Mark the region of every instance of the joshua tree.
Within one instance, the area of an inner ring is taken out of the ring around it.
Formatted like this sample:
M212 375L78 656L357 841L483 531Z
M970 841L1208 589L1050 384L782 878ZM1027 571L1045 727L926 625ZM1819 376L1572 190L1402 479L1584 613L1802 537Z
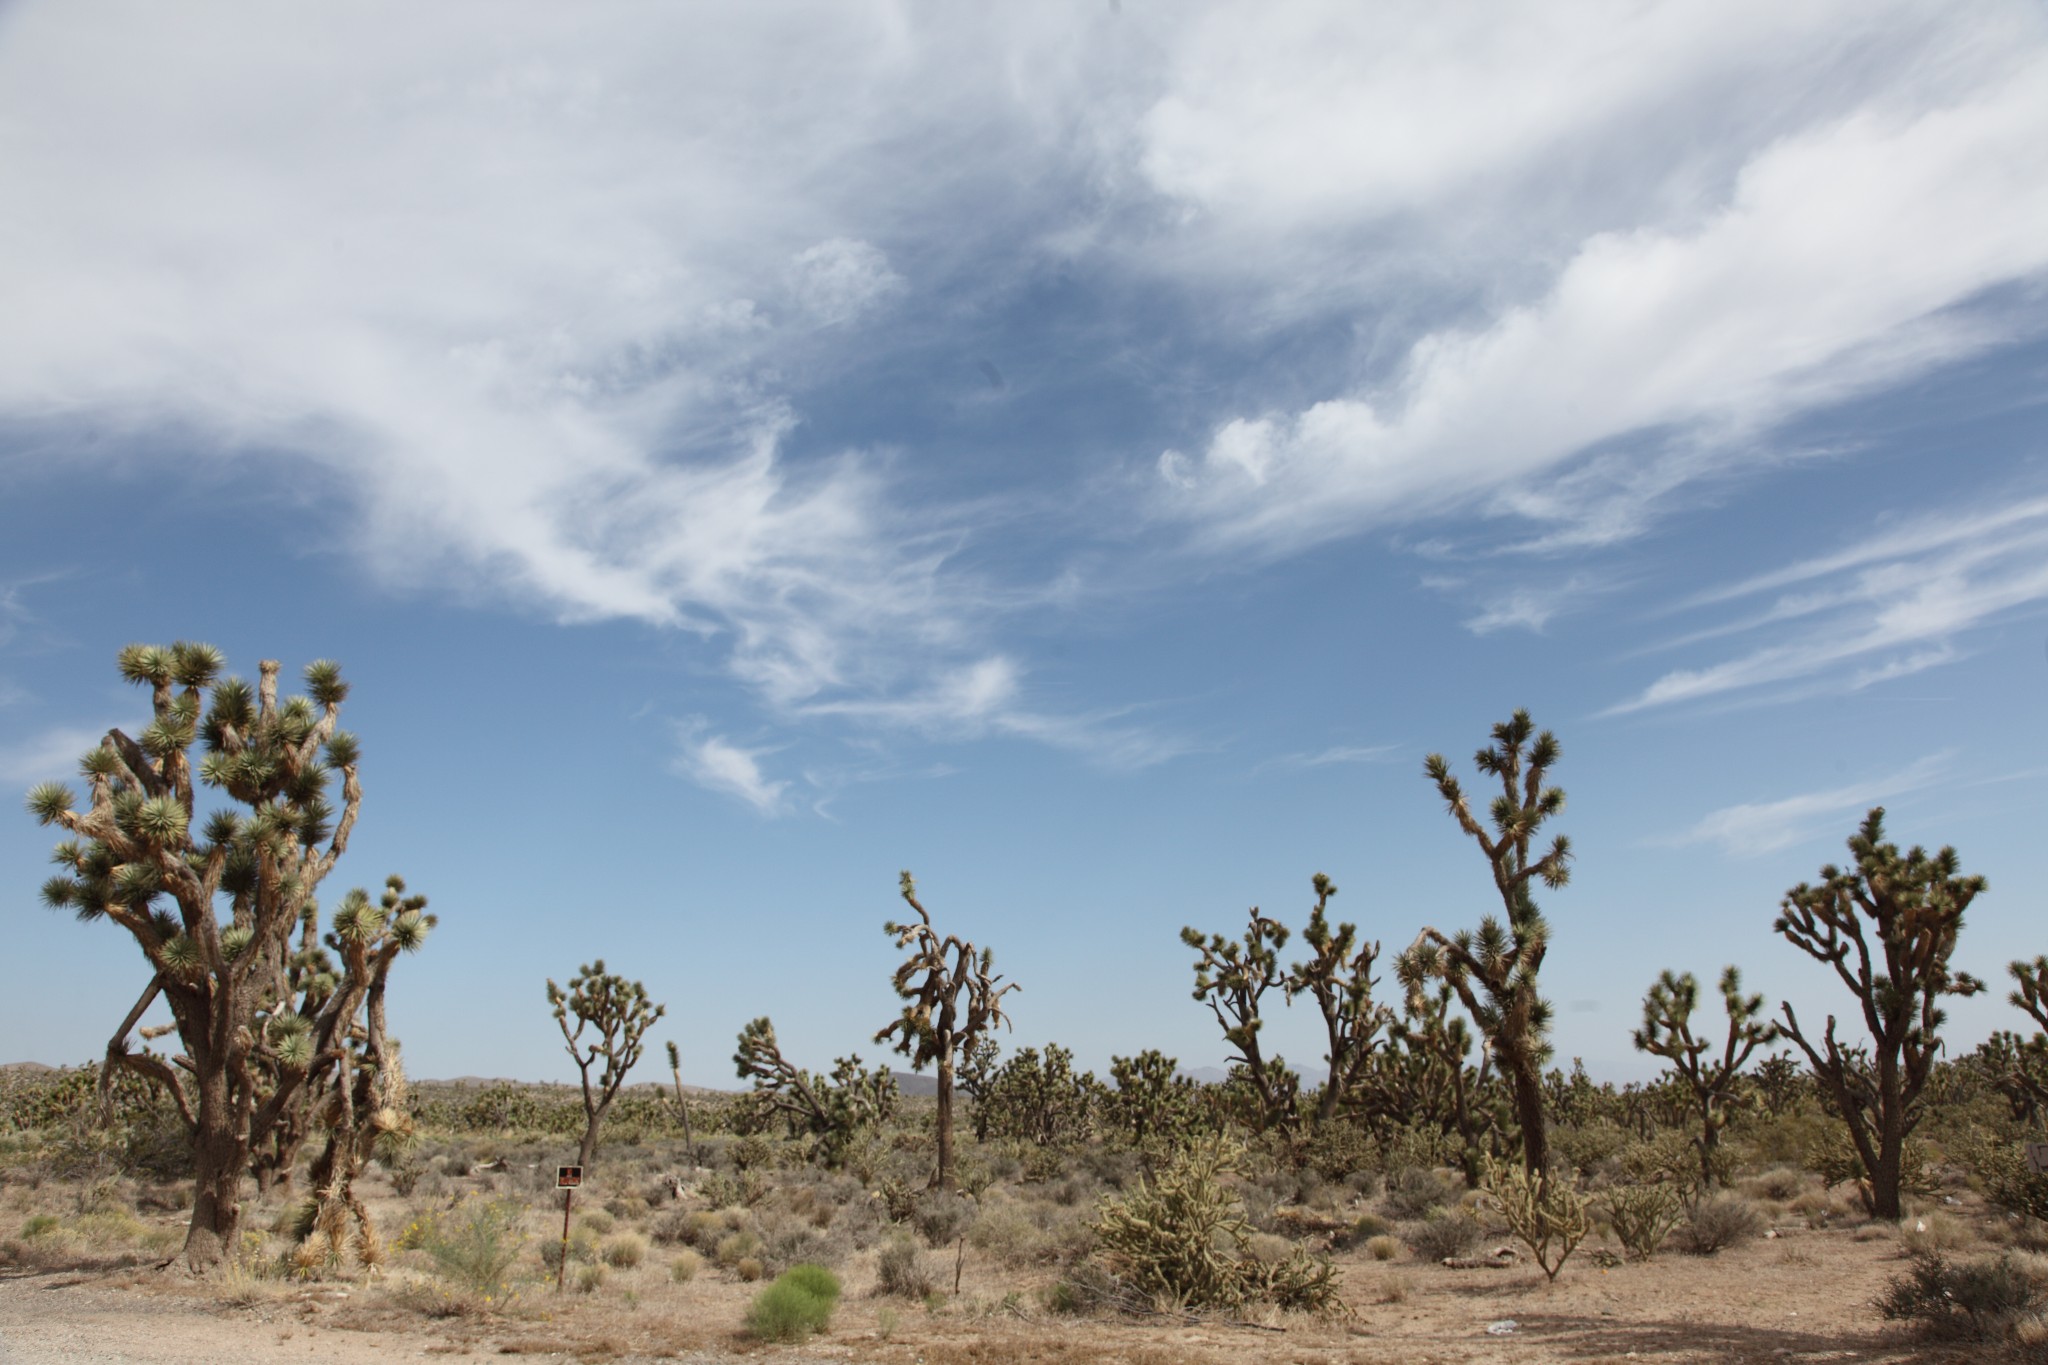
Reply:
M2038 957L2031 963L2017 959L2007 969L2018 987L2008 996L2009 1002L2026 1013L2037 1027L2031 1038L2009 1031L1995 1031L1977 1051L1977 1063L1995 1088L2005 1097L2015 1121L2038 1125L2044 1111L2048 1111L2048 994L2048 957Z
M1498 779L1502 789L1489 806L1493 832L1490 836L1472 814L1460 785L1439 753L1428 755L1425 768L1461 829L1476 842L1486 857L1508 922L1486 914L1476 934L1467 930L1448 937L1435 928L1424 928L1397 964L1397 974L1414 999L1432 977L1450 985L1480 1030L1512 1088L1526 1170L1533 1174L1547 1169L1548 1154L1542 1073L1552 1009L1538 992L1538 974L1547 950L1549 929L1533 897L1531 883L1538 880L1554 890L1569 882L1569 839L1559 834L1543 857L1531 858L1531 845L1544 821L1564 809L1563 789L1542 785L1561 750L1549 730L1534 736L1528 711L1517 709L1510 720L1492 727L1493 747L1479 750L1474 761L1482 774Z
M1722 1130L1738 1100L1737 1079L1754 1050L1777 1040L1781 1031L1775 1023L1759 1021L1764 1009L1763 995L1742 996L1739 968L1729 965L1719 980L1727 1022L1726 1040L1718 1057L1709 1056L1713 1040L1692 1033L1691 1016L1698 1003L1699 985L1693 975L1664 972L1643 999L1643 1025L1632 1035L1636 1049L1666 1058L1689 1091L1702 1128L1694 1142L1699 1154L1702 1190L1717 1183L1715 1159Z
M1194 1081L1178 1074L1178 1061L1156 1050L1146 1050L1133 1057L1112 1057L1110 1071L1115 1087L1105 1099L1105 1108L1113 1122L1128 1130L1136 1144L1163 1137L1186 1137L1191 1131L1197 1119L1197 1089Z
M425 912L427 897L407 894L402 878L392 875L379 904L372 904L363 890L351 890L335 913L326 944L343 958L342 980L367 979L362 1027L340 1041L335 1065L317 1092L308 1090L306 1103L328 1134L324 1147L311 1164L310 1182L317 1199L315 1226L326 1235L331 1253L339 1255L352 1221L363 1264L376 1264L375 1234L366 1206L354 1195L354 1184L381 1143L400 1143L412 1136L413 1120L405 1105L408 1090L396 1040L388 1035L385 1000L389 970L399 952L414 949L437 921ZM324 954L310 962L303 948L295 972L325 969Z
M1339 889L1320 871L1311 879L1317 898L1303 936L1315 955L1293 967L1284 985L1290 1000L1305 992L1316 1001L1326 1027L1328 1078L1318 1097L1316 1123L1327 1123L1350 1098L1372 1060L1380 1031L1388 1022L1389 1011L1373 1002L1372 991L1377 982L1371 971L1381 949L1377 941L1360 944L1355 925L1341 922L1333 930L1326 917L1327 904Z
M347 846L362 799L355 737L336 728L347 689L337 664L321 660L304 670L308 695L277 699L278 662L262 661L257 686L223 674L223 655L209 645L182 642L166 648L131 644L118 656L122 676L151 690L153 718L136 739L114 729L80 763L91 790L86 811L62 783L40 784L27 800L38 820L69 832L52 857L64 872L44 885L43 899L88 921L109 920L132 936L152 966L153 978L108 1045L106 1067L140 1073L168 1094L188 1130L196 1168L194 1201L183 1257L195 1272L219 1264L238 1236L240 1178L306 1099L349 1061L359 1010L374 991L379 1002L392 954L422 942L430 922L415 911L384 918L364 898L347 900L334 921L342 968L308 972L290 953L294 928L313 941L318 923L317 890ZM159 994L169 1007L182 1052L169 1058L131 1049L130 1034ZM210 786L243 809L217 808L195 829L198 785ZM341 810L329 803L331 781L341 777ZM196 742L205 752L195 769L189 751Z
M698 1156L691 1130L689 1110L680 1076L680 1055L677 1043L670 1041L666 1043L667 1056L671 1069L675 1107L683 1132L690 1163L693 1168L698 1164Z
M1786 893L1773 928L1796 947L1831 967L1856 1000L1873 1045L1839 1043L1832 1013L1818 1040L1806 1036L1789 1001L1784 1003L1784 1034L1798 1045L1847 1127L1869 1182L1866 1200L1872 1214L1895 1222L1899 1217L1903 1143L1921 1118L1918 1101L1941 1046L1942 997L1974 995L1983 983L1949 966L1966 908L1987 886L1982 876L1960 876L1958 856L1950 846L1931 857L1918 845L1902 858L1896 845L1884 841L1883 807L1876 807L1848 842L1855 864L1846 870L1831 864L1821 868L1819 885L1799 884Z
M992 1024L1009 1022L1000 1005L1004 995L1019 988L993 972L993 952L951 935L939 937L917 897L913 875L907 870L901 874L900 895L918 915L917 922L885 922L884 929L909 955L894 973L893 985L905 1003L901 1016L875 1034L878 1044L895 1036L895 1050L910 1058L914 1071L935 1062L937 1071L937 1167L930 1187L937 1189L951 1188L954 1138L953 1101L956 1057L961 1050L971 1050Z
M547 997L565 1040L565 1048L579 1068L587 1125L579 1150L578 1165L591 1166L601 1126L627 1075L643 1054L645 1034L665 1012L665 1005L652 1003L642 983L607 973L602 958L580 968L566 993L550 978L547 982ZM594 1089L590 1069L602 1060L603 1066ZM587 1027L596 1031L587 1045L581 1041Z
M1193 999L1208 1004L1222 1029L1224 1040L1236 1050L1232 1060L1254 1095L1256 1126L1262 1131L1275 1127L1291 1138L1298 1132L1299 1077L1278 1056L1268 1059L1263 1054L1259 1036L1264 1024L1261 1013L1263 997L1276 986L1285 991L1287 979L1279 967L1278 950L1285 946L1291 930L1252 907L1243 941L1232 941L1217 933L1206 938L1194 927L1183 927L1181 941L1201 955L1196 963Z
M804 1071L783 1058L771 1020L764 1016L747 1024L740 1033L734 1061L740 1078L754 1081L754 1093L769 1110L782 1115L792 1130L808 1132L818 1140L825 1163L837 1167L858 1130L870 1124L886 1121L893 1112L900 1090L886 1066L866 1070L859 1055L837 1058L830 1077Z

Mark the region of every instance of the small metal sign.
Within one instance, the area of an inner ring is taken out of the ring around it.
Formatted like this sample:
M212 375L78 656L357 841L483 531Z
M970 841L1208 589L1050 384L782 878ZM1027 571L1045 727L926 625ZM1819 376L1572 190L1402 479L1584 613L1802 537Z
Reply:
M2037 1173L2048 1173L2048 1142L2030 1142L2025 1145L2025 1154L2030 1171Z
M557 1167L557 1189L570 1189L579 1188L583 1179L583 1167L574 1165Z

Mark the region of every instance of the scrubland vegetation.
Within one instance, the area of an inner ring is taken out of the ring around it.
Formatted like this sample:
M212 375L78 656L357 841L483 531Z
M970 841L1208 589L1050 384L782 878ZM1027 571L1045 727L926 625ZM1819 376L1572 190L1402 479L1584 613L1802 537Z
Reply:
M1233 1057L1227 1082L1197 1085L1157 1050L1116 1057L1100 1080L1056 1043L1001 1049L1016 1002L989 949L940 932L906 871L898 892L916 918L884 927L902 965L877 977L877 1017L847 1025L939 1075L936 1097L906 1098L888 1071L849 1052L826 1074L791 1064L766 1016L739 1031L736 1094L685 1090L671 1042L669 1086L627 1083L662 1009L643 986L593 965L545 995L584 1079L581 1087L408 1083L383 1017L393 961L424 942L433 919L395 876L380 901L349 892L322 928L314 891L343 849L361 796L354 743L335 723L346 688L332 664L308 669L309 697L278 700L273 663L255 690L224 676L212 650L124 650L123 673L152 690L155 717L137 742L116 734L85 760L89 808L64 788L37 788L30 809L68 834L44 898L137 940L158 972L98 1066L0 1079L0 1264L9 1272L181 1265L226 1304L264 1304L324 1283L351 1286L345 1320L368 1330L434 1330L461 1342L606 1357L813 1338L973 1360L962 1336L1012 1334L1014 1353L1197 1356L1222 1332L1245 1359L1283 1333L1301 1350L1523 1333L1532 1359L1550 1330L1567 1358L1693 1350L1658 1312L1698 1282L1730 1304L1702 1358L1774 1358L1849 1336L1863 1352L2048 1359L2048 1182L2025 1158L2048 1113L2048 960L2011 964L2012 1003L2028 1027L1949 1054L1941 1000L1985 988L1951 965L1967 907L1986 890L1951 851L1898 850L1875 809L1848 841L1852 860L1786 892L1776 930L1838 978L1835 997L1772 1010L1725 967L1711 1018L1692 973L1675 968L1648 984L1635 1046L1668 1063L1659 1081L1616 1088L1550 1057L1540 974L1553 934L1535 896L1569 884L1570 841L1536 836L1566 805L1550 776L1563 747L1517 712L1474 761L1498 791L1478 814L1447 761L1432 755L1425 774L1484 864L1447 868L1447 882L1494 898L1476 928L1417 926L1382 991L1381 944L1335 916L1338 886L1317 873L1298 958L1284 919L1253 908L1241 936L1187 927L1193 993ZM1319 1013L1327 1044L1315 1084L1264 1047L1265 1019L1296 1002ZM160 1055L130 1037L158 993L171 1002L180 1051ZM1819 1299L1798 1331L1757 1326L1758 1306L1803 1287ZM575 1155L590 1168L565 1237L555 1169ZM1594 1278L1636 1292L1634 1318L1585 1301ZM246 809L206 816L194 805L194 775Z

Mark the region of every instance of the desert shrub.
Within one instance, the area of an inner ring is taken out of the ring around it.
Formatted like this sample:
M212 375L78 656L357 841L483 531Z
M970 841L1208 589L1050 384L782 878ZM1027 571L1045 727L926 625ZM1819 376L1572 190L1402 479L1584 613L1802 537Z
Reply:
M886 1295L922 1300L935 1292L935 1282L917 1245L907 1237L898 1236L884 1246L879 1254L877 1263L878 1283L877 1292Z
M1793 1167L1780 1165L1771 1168L1744 1182L1744 1191L1752 1197L1769 1199L1786 1204L1799 1197L1807 1188L1804 1173Z
M1402 1236L1419 1259L1434 1263L1449 1258L1470 1255L1483 1239L1483 1230L1477 1219L1461 1210L1436 1207L1419 1222L1407 1226Z
M2004 1212L2039 1221L2048 1221L2048 1173L2032 1171L2018 1143L2006 1141L1980 1129L1972 1131L1953 1144L1957 1157L1981 1185L1987 1201Z
M833 1292L829 1297L814 1291L808 1284L790 1278L804 1267L797 1267L784 1274L755 1297L746 1314L746 1328L750 1334L764 1341L790 1343L799 1342L827 1328L837 1299L837 1279L832 1282Z
M695 1278L703 1263L703 1258L693 1250L685 1249L676 1254L670 1261L670 1279L676 1283L686 1283Z
M1518 1240L1522 1241L1546 1276L1553 1281L1570 1255L1592 1228L1586 1205L1570 1179L1560 1172L1531 1174L1518 1164L1503 1166L1487 1161L1483 1186L1487 1201L1501 1214Z
M636 1222L646 1217L651 1211L652 1206L648 1200L636 1194L621 1194L607 1200L604 1207L605 1212L616 1219L630 1223Z
M628 1269L639 1266L646 1256L648 1244L646 1239L634 1233L623 1233L605 1240L600 1249L601 1258L606 1265L616 1269Z
M1649 1139L1627 1142L1616 1155L1623 1182L1636 1185L1662 1185L1668 1187L1684 1208L1690 1210L1704 1192L1697 1147L1685 1133L1665 1129ZM1718 1158L1723 1176L1728 1159L1726 1149L1721 1149Z
M600 1208L587 1211L577 1216L577 1225L582 1227L601 1238L612 1232L615 1225L615 1220L612 1214Z
M1392 1261L1401 1251L1401 1241L1394 1236L1382 1234L1370 1238L1366 1244L1366 1251L1374 1261Z
M758 1257L742 1257L732 1268L733 1275L741 1281L750 1283L758 1281L766 1276L767 1270L765 1263Z
M1369 1212L1359 1216L1349 1227L1333 1237L1331 1245L1341 1250L1349 1249L1391 1232L1391 1226L1385 1219Z
M827 1234L802 1217L788 1214L774 1214L764 1220L761 1226L762 1248L759 1254L771 1273L779 1273L803 1263L811 1263L831 1267L842 1263L852 1247L852 1236L839 1233Z
M521 1208L511 1200L471 1200L433 1219L422 1231L420 1242L439 1275L469 1292L492 1300L509 1294L508 1272L517 1259L526 1240L519 1230Z
M56 1231L61 1225L61 1220L53 1215L41 1214L30 1217L22 1227L21 1236L31 1240L44 1237Z
M2006 1335L2030 1315L2048 1305L2048 1277L2037 1260L2007 1252L1955 1261L1937 1254L1915 1256L1908 1272L1890 1281L1875 1303L1885 1320L1913 1322L1933 1335L1994 1341Z
M1406 1221L1423 1219L1433 1209L1452 1203L1457 1199L1460 1192L1456 1184L1435 1169L1407 1168L1389 1177L1383 1202L1388 1213L1394 1218Z
M607 1278L607 1270L603 1264L588 1264L579 1267L574 1278L575 1291L582 1294L592 1294L603 1285Z
M1691 1255L1706 1256L1757 1237L1763 1230L1763 1220L1753 1206L1738 1196L1724 1195L1697 1203L1685 1224L1677 1229L1673 1239L1681 1250Z
M1974 1248L1979 1241L1975 1231L1961 1221L1938 1212L1929 1212L1920 1216L1909 1218L1899 1226L1899 1241L1910 1256L1949 1255Z
M792 1267L779 1276L777 1282L796 1284L805 1291L827 1302L836 1304L842 1292L842 1286L838 1276L826 1267L813 1264L802 1264Z
M567 1253L571 1263L589 1263L597 1260L599 1243L587 1229L577 1228L572 1233L567 1245ZM549 1237L541 1243L541 1256L544 1266L551 1271L558 1270L562 1257L564 1248L559 1238Z
M1628 1135L1617 1125L1602 1120L1583 1124L1555 1127L1550 1132L1551 1151L1559 1162L1581 1175L1590 1177L1601 1167L1616 1158L1628 1142Z
M911 1220L930 1247L949 1246L964 1235L974 1220L975 1210L972 1203L951 1191L932 1190L917 1198L912 1209Z
M1683 1215L1683 1209L1675 1193L1663 1185L1625 1185L1612 1188L1604 1193L1602 1201L1610 1228L1630 1258L1639 1262L1651 1259Z
M714 1257L720 1268L733 1269L741 1260L756 1257L762 1248L761 1239L752 1231L734 1231L717 1241Z

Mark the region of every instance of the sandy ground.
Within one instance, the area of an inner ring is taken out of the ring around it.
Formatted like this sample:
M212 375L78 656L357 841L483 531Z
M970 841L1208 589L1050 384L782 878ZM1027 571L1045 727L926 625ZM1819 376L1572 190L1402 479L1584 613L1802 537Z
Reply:
M0 1274L0 1362L11 1365L87 1362L187 1365L228 1360L357 1363L423 1357L476 1362L512 1354L587 1360L770 1361L835 1359L933 1365L973 1362L1255 1362L1259 1365L1463 1365L1481 1362L1744 1362L1960 1362L1988 1360L1988 1348L1937 1347L1878 1320L1870 1301L1904 1262L1889 1233L1799 1229L1703 1259L1668 1253L1650 1264L1608 1268L1576 1259L1553 1286L1531 1269L1453 1271L1435 1266L1344 1257L1344 1296L1353 1316L1328 1320L1273 1316L1261 1324L1056 1318L1043 1311L1013 1273L969 1264L960 1297L938 1310L874 1298L866 1262L848 1267L848 1294L828 1334L797 1348L761 1348L736 1332L753 1287L710 1275L674 1286L653 1266L614 1279L596 1296L558 1295L532 1285L510 1312L481 1316L428 1317L378 1283L246 1285L237 1293L151 1269Z

